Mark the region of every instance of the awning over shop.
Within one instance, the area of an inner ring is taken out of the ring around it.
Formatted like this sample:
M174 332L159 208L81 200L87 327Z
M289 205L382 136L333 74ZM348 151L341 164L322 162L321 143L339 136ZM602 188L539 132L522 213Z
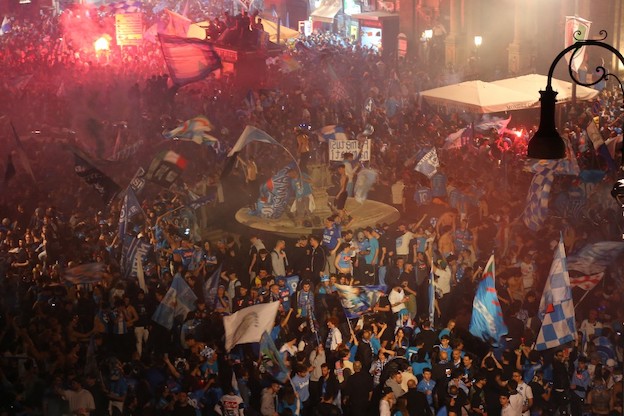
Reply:
M338 0L324 0L319 7L318 7L311 13L310 18L314 21L329 23L333 23L333 21L337 13L341 10L342 6L342 1Z
M351 15L351 19L363 20L367 20L380 21L386 19L397 18L398 20L399 16L397 13L393 13L385 11L373 11L371 12L367 12L356 14Z

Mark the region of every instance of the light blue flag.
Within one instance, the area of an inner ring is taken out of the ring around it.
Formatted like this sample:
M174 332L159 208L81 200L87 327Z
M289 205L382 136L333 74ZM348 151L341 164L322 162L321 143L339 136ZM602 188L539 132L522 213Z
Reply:
M175 317L181 317L183 320L189 312L195 310L195 302L197 298L193 291L181 276L176 275L169 289L152 316L153 321L170 330L172 329Z
M588 275L592 275L603 272L610 266L616 264L618 258L624 251L624 241L602 241L599 242L587 244L576 253L568 257L567 262L569 270L574 270L579 271Z
M244 147L253 142L259 142L280 145L277 141L268 134L262 130L252 126L247 125L239 138L232 149L230 151L227 156L230 157L236 153L241 151Z
M556 249L546 285L544 289L537 316L542 320L542 326L538 335L535 348L540 351L561 346L576 339L576 332L575 315L569 276L567 266L565 250L562 238L561 238Z
M123 239L126 234L127 230L127 226L129 222L133 220L136 215L141 214L145 217L144 213L135 193L132 188L128 187L126 191L120 213L119 222L119 238Z
M222 270L222 265L219 266L213 273L205 282L203 288L204 298L206 305L213 306L217 294L217 290L219 285L221 272Z
M297 289L300 279L300 277L295 275L296 276L290 276L286 278L286 286L289 290L289 294L291 295L297 291Z
M473 311L469 329L471 334L497 347L502 336L508 333L508 330L503 319L503 313L497 296L497 292L495 286L495 266L494 257L492 254L485 268L483 279L479 284L473 303Z
M263 366L272 377L281 383L284 383L288 380L289 372L279 351L276 347L272 339L268 333L264 332L262 335L260 342L260 350Z

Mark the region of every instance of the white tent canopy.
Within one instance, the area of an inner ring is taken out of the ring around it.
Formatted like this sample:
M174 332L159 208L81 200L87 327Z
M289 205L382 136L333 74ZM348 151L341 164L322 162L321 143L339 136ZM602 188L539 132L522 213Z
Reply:
M537 100L533 95L503 87L498 85L477 80L464 82L421 92L421 96L430 104L437 105L444 107L448 110L463 111L482 114L487 113L501 112L522 109L534 107L538 104Z
M494 84L511 89L515 91L523 92L531 94L537 101L540 97L539 90L545 90L547 83L547 76L536 74L530 74L518 77L505 79L492 82ZM558 92L557 97L557 102L566 102L572 100L572 83L553 78L552 83L553 90ZM596 97L600 91L579 85L576 86L576 99L583 101L590 100Z

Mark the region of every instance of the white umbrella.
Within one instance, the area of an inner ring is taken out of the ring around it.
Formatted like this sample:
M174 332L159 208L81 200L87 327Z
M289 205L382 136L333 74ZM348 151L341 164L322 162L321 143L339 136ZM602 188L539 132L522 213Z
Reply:
M529 93L539 100L539 90L545 90L547 83L547 76L538 74L531 74L518 77L505 79L492 82L493 84L522 92ZM557 102L566 102L572 100L572 89L573 83L553 78L552 83L553 90L557 91ZM576 90L576 94L577 100L584 101L594 99L600 92L592 88L577 85Z
M477 80L450 85L421 92L421 96L428 102L432 104L442 106L449 110L463 111L482 114L515 110L534 107L538 104L536 98L530 94L512 90L504 87Z

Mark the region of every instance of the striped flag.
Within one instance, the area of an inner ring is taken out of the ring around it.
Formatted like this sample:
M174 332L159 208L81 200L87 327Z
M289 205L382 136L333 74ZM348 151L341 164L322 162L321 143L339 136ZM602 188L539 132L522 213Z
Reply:
M202 80L214 71L222 67L221 59L214 48L211 44L202 40L162 34L158 35L166 65L173 83L180 86L197 81Z
M548 209L550 192L554 178L554 168L551 164L538 167L532 181L527 195L525 209L523 215L524 224L530 229L537 232L543 225L548 214Z
M472 334L486 342L490 343L494 346L498 346L500 338L509 332L503 319L503 313L497 296L497 292L495 286L495 264L494 257L492 254L486 266L483 274L483 278L479 284L473 303L473 311L469 329Z
M156 156L152 161L147 171L144 176L146 179L163 187L168 188L175 182L186 168L188 163L185 158L173 151L163 151Z
M170 330L173 326L174 320L177 317L184 319L189 312L195 310L195 302L197 298L193 291L181 276L176 275L173 280L171 286L152 316L153 321Z
M217 149L219 148L219 141L213 136L208 133L215 128L206 116L198 116L184 122L184 123L179 126L169 131L164 131L162 134L164 138L169 139L187 141L191 141L198 144L207 144Z
M592 275L588 275L570 276L570 283L571 287L578 287L586 291L590 291L601 281L604 276L604 272L600 272Z
M542 325L536 341L536 349L539 351L557 347L563 345L576 339L576 329L574 308L571 290L569 273L567 268L565 251L562 236L555 252L554 257L540 303L538 315L542 321Z

